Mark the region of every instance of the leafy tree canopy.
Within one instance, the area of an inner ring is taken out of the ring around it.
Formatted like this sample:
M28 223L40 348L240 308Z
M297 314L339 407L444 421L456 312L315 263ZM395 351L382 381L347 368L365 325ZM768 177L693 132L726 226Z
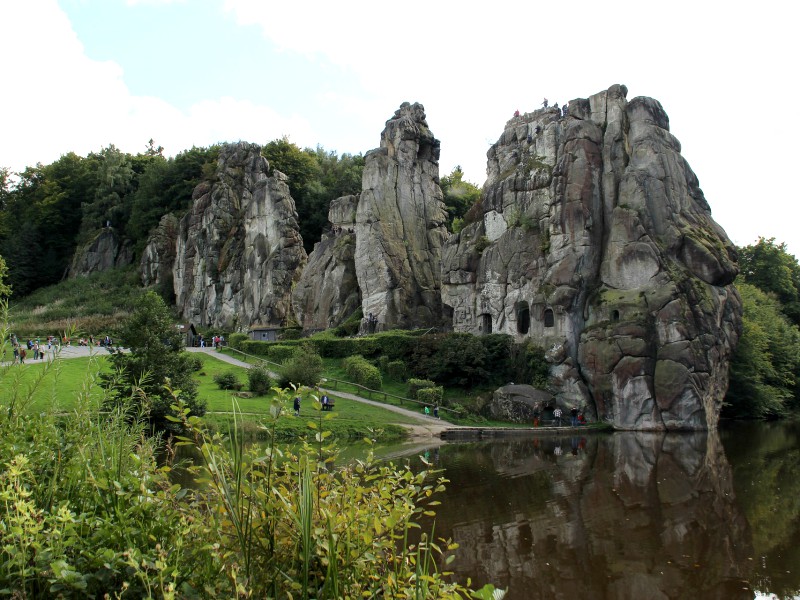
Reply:
M333 152L326 151L319 146L314 150L309 148L301 149L285 137L270 142L263 147L262 154L267 158L271 169L275 169L287 175L291 195L295 202L301 234L307 253L312 250L315 243L320 239L324 227L328 221L328 211L331 201L342 196L360 193L364 161L363 156L344 154L340 156Z
M782 310L794 324L800 325L800 266L796 258L788 252L785 243L776 243L774 238L768 238L759 237L757 243L739 249L739 263L742 280L757 287L763 291L774 293L782 305Z
M444 200L449 216L451 229L456 233L463 225L463 218L466 213L481 197L481 190L478 186L463 179L464 174L460 166L456 166L450 174L441 178L440 184L444 195Z
M800 331L781 311L781 305L774 295L768 294L757 287L739 280L736 285L743 301L743 331L731 362L730 373L730 383L723 414L730 417L767 418L785 416L789 410L796 407L797 378L800 367Z

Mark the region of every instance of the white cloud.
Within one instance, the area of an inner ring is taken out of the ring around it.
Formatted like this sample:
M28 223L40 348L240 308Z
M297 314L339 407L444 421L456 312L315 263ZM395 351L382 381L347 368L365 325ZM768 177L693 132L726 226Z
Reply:
M83 155L112 143L124 151L141 152L151 137L171 155L189 147L242 139L263 143L285 134L311 146L315 137L308 120L296 115L281 115L268 107L228 97L205 99L183 111L158 98L132 95L125 83L123 71L117 63L96 61L88 58L69 21L54 0L39 0L35 2L13 3L3 6L0 16L0 55L21 57L10 74L10 84L0 98L0 114L4 114L3 143L0 147L0 165L18 170L38 162L47 163L70 151Z

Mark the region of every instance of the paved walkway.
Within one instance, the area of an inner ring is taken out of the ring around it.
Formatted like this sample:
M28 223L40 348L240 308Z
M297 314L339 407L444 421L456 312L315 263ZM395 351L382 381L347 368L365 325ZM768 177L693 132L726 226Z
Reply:
M427 437L440 438L442 431L462 427L444 420L425 416L411 410L361 397L354 394L324 388L320 388L320 390L332 395L375 406L406 416L416 421L415 425L399 424L410 430L410 437ZM249 364L223 353L218 352L212 348L187 348L188 351L202 353L233 365L249 368Z

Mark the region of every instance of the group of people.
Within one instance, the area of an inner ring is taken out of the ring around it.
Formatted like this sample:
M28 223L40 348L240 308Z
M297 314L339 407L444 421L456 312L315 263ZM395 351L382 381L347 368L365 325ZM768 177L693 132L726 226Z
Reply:
M71 346L72 340L65 335L60 338L52 335L47 337L46 341L43 341L39 338L33 339L29 339L25 342L21 342L15 334L10 335L10 341L13 351L13 359L15 363L24 364L27 358L32 357L32 360L44 360L47 352L52 351L59 345L67 347ZM92 334L87 337L80 337L78 341L78 346L91 347L97 346L106 347L111 347L114 341L107 335L102 338L96 339ZM5 360L5 352L3 358Z
M13 350L14 363L24 364L29 353L32 353L33 360L43 360L45 357L45 345L41 344L39 339L34 340L30 339L24 343L20 343L16 336L12 334L11 339L11 343ZM48 343L48 349L52 348L52 344Z
M574 427L578 426L585 425L586 421L584 413L579 410L577 406L572 406L570 410L570 425ZM542 403L537 403L534 408L534 416L533 423L535 428L540 425L543 412L551 407L548 402L543 408ZM552 413L554 426L563 426L564 413L560 407L555 406Z
M224 337L220 335L216 335L211 338L213 348L218 348L223 346L225 342ZM206 347L206 338L202 335L198 335L198 341L199 347L204 348Z
M330 411L333 407L334 403L324 392L320 399L321 406L323 411ZM293 401L293 410L295 416L300 416L301 400L301 395L296 395Z
M557 102L552 105L559 113L559 116L564 118L568 116L568 104L564 104L563 107L559 107L559 105ZM546 110L549 106L549 100L545 97L542 102L542 107ZM515 118L520 117L521 115L520 110L515 110L514 115Z
M433 414L435 418L439 419L439 409L438 405L435 405L432 410ZM431 407L427 405L425 405L424 409L424 413L426 416L430 416L431 412Z

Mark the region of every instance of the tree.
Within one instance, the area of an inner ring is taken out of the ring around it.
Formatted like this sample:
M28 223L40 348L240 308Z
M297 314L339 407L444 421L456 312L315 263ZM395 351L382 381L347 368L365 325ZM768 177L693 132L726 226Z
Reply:
M82 204L82 214L81 233L82 237L85 241L94 231L110 222L115 227L123 231L129 217L131 194L135 191L137 180L132 157L128 154L120 151L113 144L104 149L98 154L99 166L96 173L97 183L93 200Z
M459 230L464 216L471 206L481 199L481 191L479 187L463 179L464 174L460 166L456 166L450 174L441 178L440 184L444 197L444 201L449 216L450 226L453 231Z
M217 161L219 154L219 145L206 148L194 147L178 154L175 158L165 159L159 155L152 156L139 177L137 189L133 195L130 218L127 224L126 233L136 249L141 250L145 245L151 231L166 213L187 211L191 206L193 192L196 186L205 179L205 175Z
M319 146L314 150L307 148L302 150L285 138L270 142L263 147L262 154L267 158L271 169L275 169L287 175L289 188L297 210L300 229L306 251L310 253L315 242L319 241L323 229L328 220L328 211L331 201L339 196L360 193L364 159L360 154L356 156L345 154L340 157L334 152L327 152Z
M795 257L788 252L785 243L776 243L774 238L759 237L757 243L739 249L739 265L742 279L747 283L755 286L765 292L773 292L782 305L781 309L795 325L800 325L800 265Z
M795 400L798 371L800 367L800 330L781 313L781 306L775 297L750 284L738 281L736 285L743 301L743 331L731 362L729 388L723 413L729 417L772 418L786 415Z
M156 429L170 428L166 416L174 413L171 407L175 400L170 390L174 391L179 399L183 400L192 413L199 416L205 414L205 402L197 398L197 385L192 376L196 365L195 359L184 351L184 340L163 300L155 292L149 291L142 298L137 309L124 323L119 331L122 344L130 349L129 354L119 351L112 354L111 360L116 372L103 378L110 393L109 404L114 405L131 401L134 408L141 411Z
M6 282L8 274L8 269L4 259L0 255L0 300L6 299L11 295L12 291L10 286Z

